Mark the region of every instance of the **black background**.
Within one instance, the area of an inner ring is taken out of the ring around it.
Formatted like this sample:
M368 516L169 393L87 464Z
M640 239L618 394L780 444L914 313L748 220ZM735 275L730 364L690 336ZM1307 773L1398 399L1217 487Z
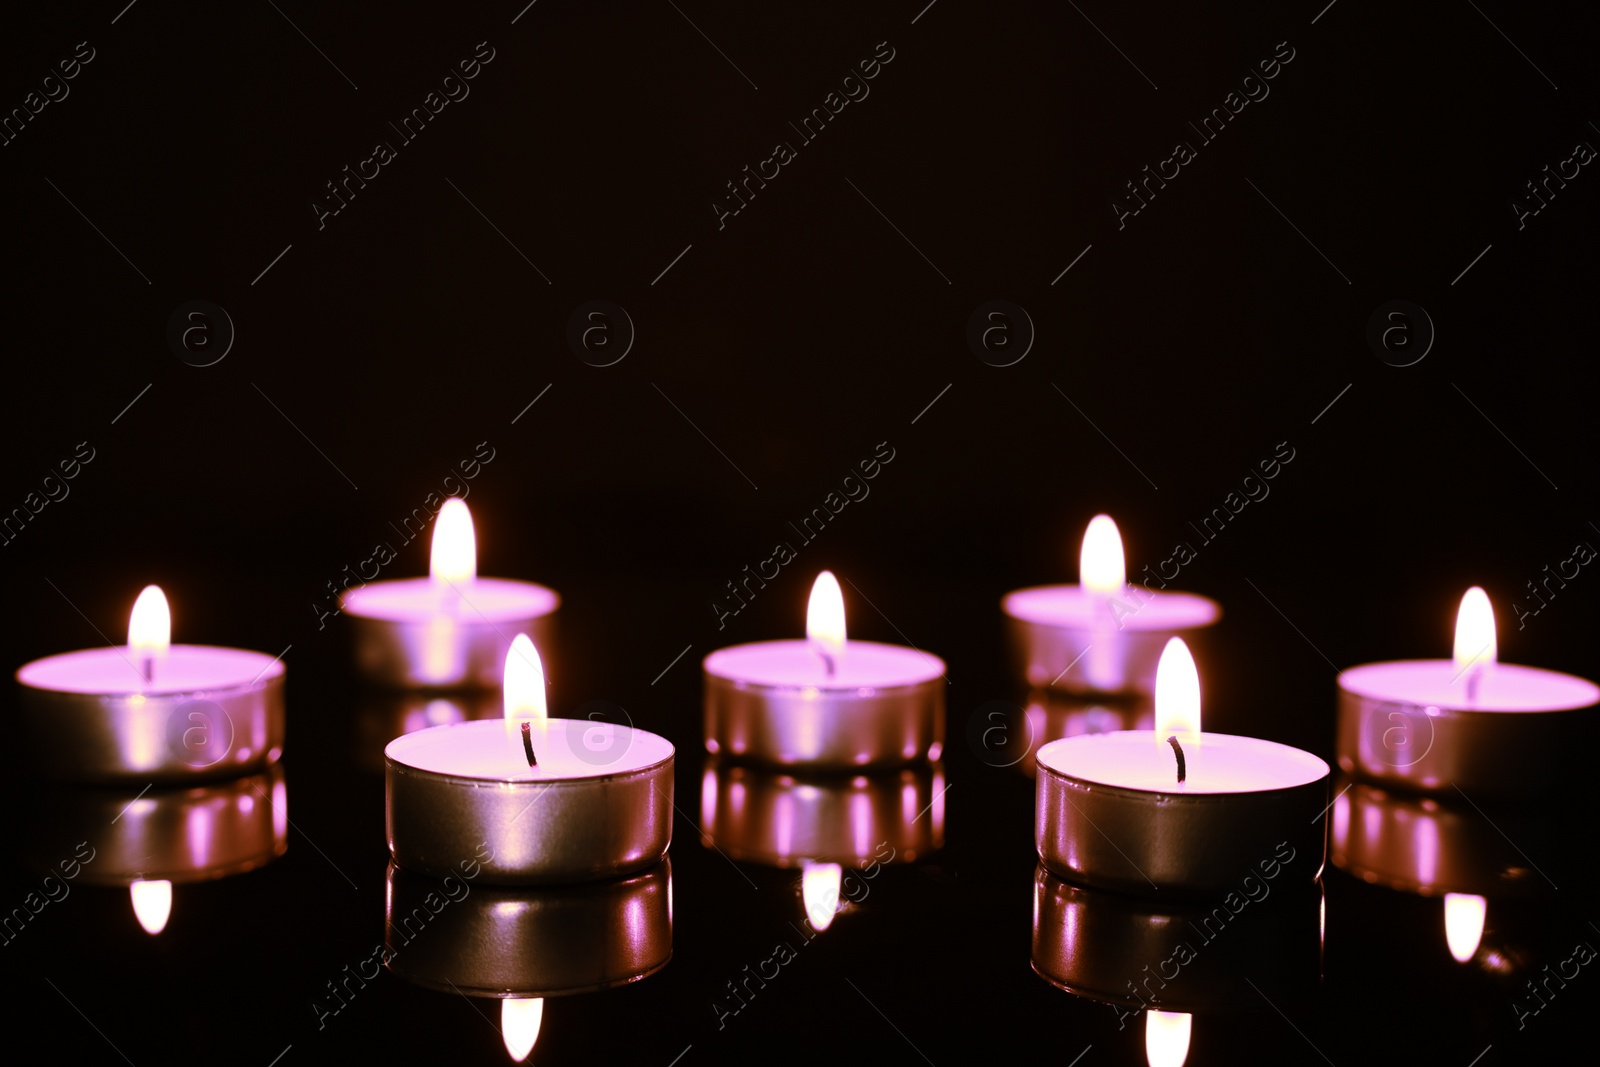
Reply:
M167 589L178 640L288 651L290 851L260 872L178 890L172 925L155 939L135 927L124 893L81 887L2 948L12 1030L72 1062L342 1062L358 1057L504 1062L498 1038L467 1002L384 978L319 1031L310 1002L382 937L382 783L359 767L345 634L313 606L480 444L495 452L471 487L482 573L544 581L563 593L559 646L547 655L557 709L604 698L677 744L679 807L699 811L699 657L726 643L797 634L811 577L825 566L844 576L853 634L937 651L950 662L947 848L924 863L890 868L875 894L720 1032L709 1003L797 912L795 874L747 867L753 889L680 818L674 847L675 959L663 973L624 990L551 1003L534 1062L872 1059L943 1063L976 1054L1138 1063L1137 1029L1040 981L1029 970L1032 782L982 762L966 743L967 719L987 701L1021 696L1005 669L998 599L1008 588L1075 577L1078 536L1097 510L1119 518L1134 573L1190 540L1200 551L1174 584L1218 598L1227 613L1203 670L1209 728L1294 742L1331 759L1335 668L1377 659L1447 655L1456 599L1476 582L1496 600L1503 658L1595 676L1588 569L1518 628L1511 604L1580 542L1597 543L1587 364L1596 196L1587 166L1519 230L1513 200L1596 132L1591 38L1576 14L1487 5L1243 4L1224 10L1069 5L589 5L553 0L437 11L437 5L180 4L141 0L0 15L6 110L86 40L95 58L0 154L7 209L7 371L0 509L18 508L83 440L95 459L2 549L11 660L119 640L133 596L148 581ZM1519 1032L1511 1003L1521 986L1452 963L1437 905L1329 874L1327 974L1315 999L1198 1022L1191 1062L1529 1062L1582 1030L1588 971ZM1592 939L1592 803L1546 804L1556 849L1530 858L1561 888L1524 915L1529 974ZM883 441L896 458L748 607L719 628L713 601ZM818 138L720 229L711 203L884 40L895 56ZM1295 56L1215 141L1120 229L1111 202L1286 40ZM495 59L322 229L310 204L484 40ZM1026 307L1038 337L1024 360L994 368L967 348L968 315L997 297ZM625 360L597 369L568 349L568 315L593 298L622 305L638 332ZM238 334L221 363L190 367L166 343L168 316L195 298L224 306ZM1399 298L1426 308L1438 337L1421 363L1391 367L1365 341L1373 309ZM1189 531L1283 441L1296 457L1211 545ZM37 877L17 869L4 882L8 910ZM419 541L384 576L423 573ZM27 786L14 778L10 811L31 819Z

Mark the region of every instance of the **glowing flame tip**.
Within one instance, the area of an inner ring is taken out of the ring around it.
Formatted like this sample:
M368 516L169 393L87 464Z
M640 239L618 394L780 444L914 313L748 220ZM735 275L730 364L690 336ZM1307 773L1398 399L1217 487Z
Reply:
M1087 527L1081 544L1079 565L1080 582L1085 587L1098 593L1115 593L1122 590L1126 582L1124 549L1118 528L1109 515L1100 514L1093 517Z
M1494 664L1497 659L1497 644L1494 611L1486 593L1481 587L1473 586L1463 595L1457 615L1453 649L1453 659L1458 674L1478 665Z
M1485 897L1473 894L1446 893L1444 902L1447 945L1453 958L1462 963L1469 961L1476 953L1482 938L1486 919L1487 901Z
M1149 1067L1183 1067L1190 1047L1192 1027L1192 1014L1177 1012L1167 1012L1150 1008L1147 1013L1146 1038L1146 1056Z
M827 929L837 911L842 880L842 866L837 863L806 863L802 875L802 899L808 919L814 929L821 931Z
M1197 740L1201 730L1201 705L1198 672L1192 654L1182 638L1173 637L1168 641L1158 662L1155 684L1155 731L1159 743L1164 743L1168 736L1177 735L1180 741Z
M454 583L469 582L476 577L476 554L475 533L471 514L463 499L452 497L445 501L436 518L430 557L430 575L435 581Z
M516 634L505 659L503 679L503 705L505 718L509 724L524 721L543 722L547 717L547 706L545 690L545 676L540 655L530 638L525 634Z
M806 630L808 639L824 653L836 657L841 653L846 642L846 629L842 591L837 579L830 571L824 570L819 573L813 585L808 604Z
M163 654L170 648L171 622L169 603L160 587L152 584L145 587L137 597L130 615L128 644L132 649L149 654Z

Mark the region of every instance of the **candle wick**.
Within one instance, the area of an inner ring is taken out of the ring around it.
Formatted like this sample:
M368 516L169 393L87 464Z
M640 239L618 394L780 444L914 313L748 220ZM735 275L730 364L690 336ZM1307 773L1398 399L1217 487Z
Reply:
M521 734L523 745L529 766L533 767L537 766L537 762L531 739L531 724L525 721L521 725Z
M1176 736L1169 736L1166 740L1174 751L1177 765L1177 783L1184 784L1186 777L1186 759L1182 748Z
M144 682L148 685L153 683L153 669L154 657L146 655L142 660L141 669Z
M1466 677L1466 685L1467 701L1469 705L1475 705L1478 701L1478 694L1479 684L1482 673L1481 664L1475 664Z

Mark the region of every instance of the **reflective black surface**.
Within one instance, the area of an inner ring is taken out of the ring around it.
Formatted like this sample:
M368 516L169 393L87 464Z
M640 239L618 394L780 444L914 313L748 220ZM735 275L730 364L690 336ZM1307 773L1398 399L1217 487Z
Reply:
M386 969L382 741L417 708L380 706L356 687L334 593L345 581L424 574L428 551L406 520L469 488L484 574L541 581L564 597L547 663L558 714L616 709L677 745L671 961L637 983L548 1000L533 1063L1049 1062L1063 1067L1142 1063L1143 1022L1035 974L1033 802L1026 723L1060 723L1007 674L999 598L1012 588L1074 578L1080 531L1096 511L1118 518L1133 575L1148 567L1224 606L1201 665L1207 728L1293 743L1332 761L1336 669L1372 660L1448 655L1456 599L1475 582L1495 599L1503 659L1598 676L1593 624L1600 584L1573 546L1597 543L1591 394L1585 374L1599 182L1573 145L1600 143L1583 15L1482 3L1405 12L1359 2L1159 10L1095 5L608 5L243 5L114 1L0 13L4 110L16 107L85 40L95 56L0 149L8 228L0 565L7 664L118 640L139 587L167 589L178 639L280 652L289 671L283 855L258 808L179 825L193 854L208 832L256 832L231 858L254 869L174 886L170 922L153 937L78 845L122 830L115 798L63 803L28 778L30 754L4 743L0 965L14 1058L131 1064L506 1063L495 1002L421 987ZM1451 958L1440 899L1328 868L1322 973L1207 942L1205 965L1244 960L1217 988L1257 994L1196 1015L1189 1064L1539 1063L1585 1054L1599 977L1574 949L1599 944L1592 775L1509 813L1456 798L1436 843L1494 861L1483 942L1467 964ZM796 869L734 859L704 845L699 660L721 644L799 635L811 576L826 566L842 576L852 635L927 648L950 665L941 846L912 831L842 881L849 908L811 937ZM481 41L495 57L333 215L330 193ZM1021 360L969 338L975 310L997 300L1025 310L1036 336ZM882 42L895 55L816 138L790 131ZM168 332L196 300L224 310L235 336L219 361ZM582 340L593 301L624 309L633 341L619 361ZM798 154L733 216L728 184L793 138ZM1257 95L1210 138L1195 129L1237 89ZM1423 351L1383 339L1395 300ZM1177 178L1150 180L1180 141L1196 142ZM1290 51L1268 83L1243 78Z

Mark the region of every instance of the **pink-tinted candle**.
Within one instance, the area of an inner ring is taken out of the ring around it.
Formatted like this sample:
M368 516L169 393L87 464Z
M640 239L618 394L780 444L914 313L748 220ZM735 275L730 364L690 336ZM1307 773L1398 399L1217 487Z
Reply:
M1191 637L1220 619L1220 606L1198 595L1165 590L1165 581L1158 577L1132 584L1126 581L1124 552L1119 531L1110 516L1097 515L1087 527L1080 552L1080 584L1031 587L1013 592L1002 599L1002 609L1009 620L1012 647L1028 685L1084 694L1151 694L1158 658L1171 636Z
M1036 842L1043 864L1061 878L1090 886L1138 893L1219 894L1233 888L1262 861L1295 862L1305 881L1319 876L1323 864L1325 834L1318 816L1325 804L1329 765L1307 752L1263 739L1201 732L1198 673L1183 640L1173 637L1157 668L1155 731L1126 731L1061 738L1039 749Z
M147 784L191 781L260 770L281 756L284 734L283 689L285 670L282 661L258 652L219 647L170 643L171 617L166 598L158 587L150 586L140 593L130 617L128 644L54 655L22 666L16 676L20 689L19 713L32 765L50 777L73 780Z
M551 617L560 604L557 593L536 583L477 577L475 532L468 507L459 498L450 498L439 511L431 547L429 577L372 582L348 591L343 598L343 611L352 618L357 668L368 680L392 688L494 688L500 684L500 673L513 635L526 632L543 646L549 644Z
M815 582L807 612L807 639L750 643L717 650L704 659L706 747L712 753L784 766L842 769L903 764L939 757L944 737L944 663L938 657L910 648L846 638L842 593L832 573L823 570Z
M1474 587L1465 594L1457 613L1453 658L1446 660L1415 660L1378 663L1351 668L1339 674L1338 761L1343 770L1369 780L1424 791L1512 794L1561 784L1578 774L1600 717L1600 687L1583 678L1547 670L1498 662L1498 644L1492 607L1482 588Z
M484 881L507 884L569 883L612 877L653 866L664 856L671 839L674 749L666 739L641 729L585 720L548 719L545 712L544 675L537 651L525 635L517 635L504 664L505 718L442 725L400 736L386 747L387 832L391 853L401 866L440 878L456 872L464 860L480 864Z

